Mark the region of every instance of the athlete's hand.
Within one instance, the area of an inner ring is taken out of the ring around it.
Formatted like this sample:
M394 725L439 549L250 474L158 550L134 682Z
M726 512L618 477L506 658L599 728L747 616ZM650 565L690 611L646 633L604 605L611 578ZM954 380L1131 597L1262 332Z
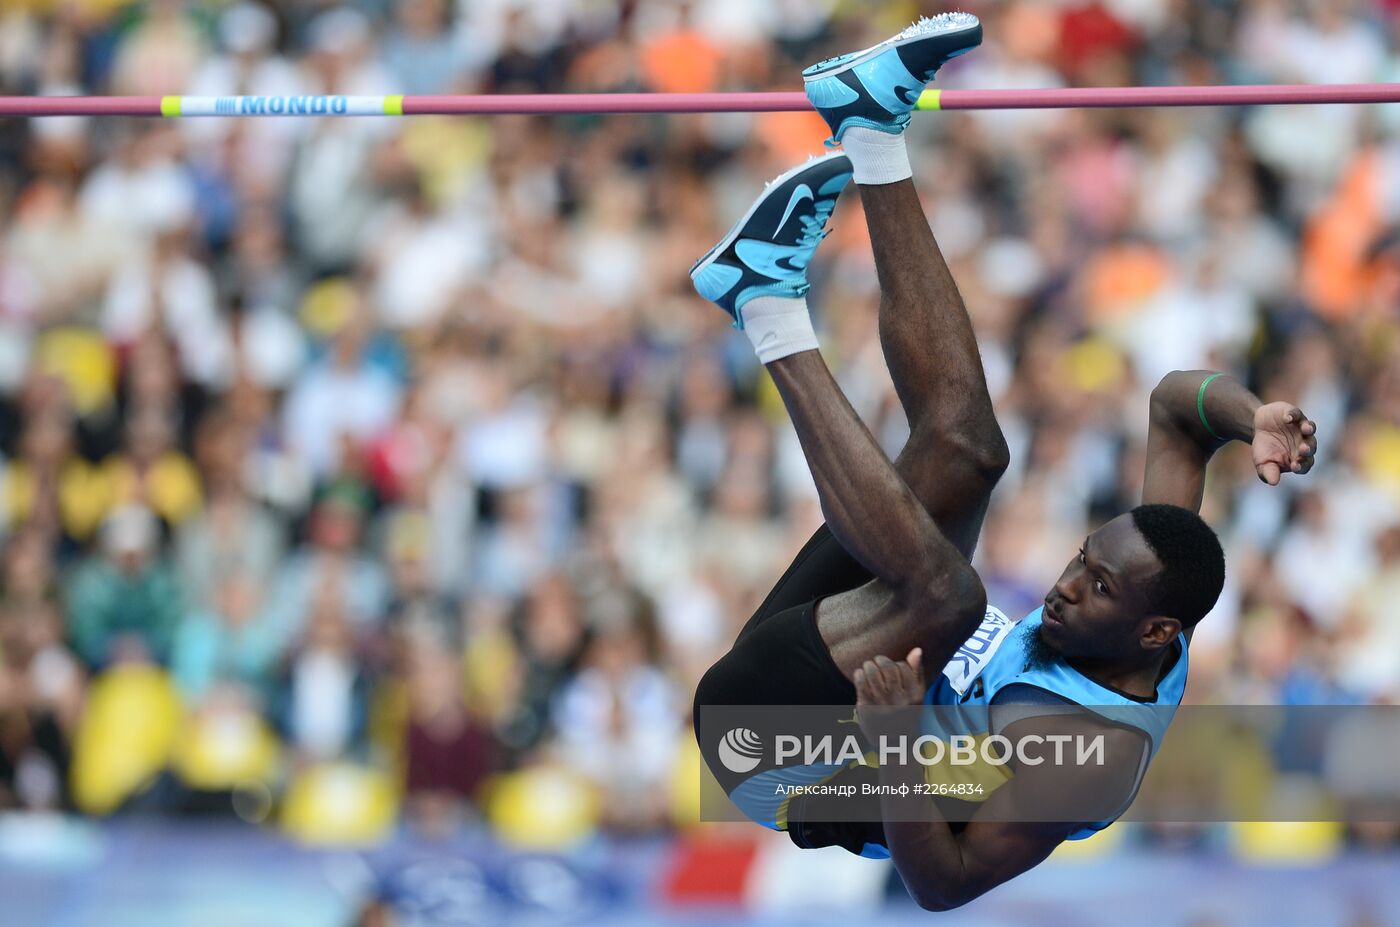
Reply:
M901 712L884 710L918 705L923 702L926 689L921 668L922 648L913 648L904 660L896 662L882 655L866 661L853 675L857 694L857 718L864 733L872 740L898 726Z
M1259 406L1254 415L1254 438L1252 444L1253 463L1261 480L1272 487L1278 485L1284 473L1305 474L1312 468L1317 447L1316 424L1307 418L1297 406L1286 402L1276 402Z

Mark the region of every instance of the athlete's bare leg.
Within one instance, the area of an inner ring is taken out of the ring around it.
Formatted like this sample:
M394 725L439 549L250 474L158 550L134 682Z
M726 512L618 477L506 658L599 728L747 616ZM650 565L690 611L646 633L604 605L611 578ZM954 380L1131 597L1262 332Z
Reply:
M899 472L956 547L970 558L986 512L988 497L1009 462L1007 445L994 414L972 325L956 285L930 229L912 180L858 186L868 223L881 290L879 333L886 361L910 427L910 438L895 462Z
M914 647L923 647L928 665L941 666L974 629L985 611L985 592L965 556L947 537L859 419L817 351L809 349L766 364L792 420L814 478L828 526L845 550L877 578L869 584L822 600L817 612L817 626L838 667L850 678L862 662L879 653L900 660Z
M867 216L882 294L879 322L882 345L897 393L908 417L912 437L896 462L902 475L946 533L967 557L972 553L991 490L1007 465L1007 449L993 414L970 321L918 201L904 136L922 89L945 63L976 48L982 40L982 25L974 15L954 12L922 19L883 43L816 63L802 72L807 95L849 157Z
M928 665L941 665L975 628L985 609L985 596L967 557L992 481L963 458L951 463L906 460L922 482L921 497L879 447L836 384L819 353L804 299L807 265L820 242L827 215L851 175L851 160L835 153L799 166L771 183L739 223L691 269L698 292L735 316L780 390L816 482L828 528L843 551L873 578L862 586L822 598L816 610L817 627L834 660L848 677L874 654L903 658L914 646L923 647ZM908 201L924 243L877 250L892 301L887 314L905 313L890 343L900 385L922 435L937 430L935 449L972 445L959 402L936 395L960 381L916 354L952 354L948 362L963 380L982 374L964 314L964 345L947 350L914 341L941 337L944 327L938 302L917 296L912 281L927 278L927 271L891 272L890 262L928 260L938 254L910 186L906 199L875 204L877 231L909 220ZM959 516L967 498L973 498L973 529ZM962 545L951 540L939 521L945 520L963 534ZM925 387L909 381L925 375L934 381ZM957 297L944 268L944 287ZM947 485L926 478L936 472ZM945 436L943 422L956 424Z

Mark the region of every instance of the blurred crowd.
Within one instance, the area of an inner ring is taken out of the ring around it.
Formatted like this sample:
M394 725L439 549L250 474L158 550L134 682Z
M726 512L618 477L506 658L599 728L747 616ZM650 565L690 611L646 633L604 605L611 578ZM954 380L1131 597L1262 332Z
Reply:
M187 120L58 118L4 123L0 154L0 807L197 810L221 793L254 818L311 776L342 799L372 774L420 825L439 828L479 814L511 827L512 797L561 799L560 776L587 783L581 826L634 830L665 826L695 775L688 728L693 688L822 517L798 446L748 342L691 291L686 272L770 177L821 147L826 130L814 113L653 117ZM1267 400L1291 398L1320 424L1319 466L1275 490L1259 484L1242 447L1217 455L1204 510L1227 544L1227 591L1193 641L1193 702L1395 702L1400 691L1400 116L1385 107L1270 108L923 114L909 131L917 183L979 333L990 386L1014 455L977 553L992 603L1017 615L1034 608L1092 526L1137 503L1150 389L1169 369L1208 367L1236 374ZM824 0L554 0L22 1L0 9L0 94L388 94L796 89L802 65L880 39L931 7ZM985 46L940 73L941 87L1381 81L1400 75L1400 3L1340 0L968 2L987 25ZM813 265L813 304L826 356L853 403L891 453L907 434L876 340L877 280L857 196L848 194Z

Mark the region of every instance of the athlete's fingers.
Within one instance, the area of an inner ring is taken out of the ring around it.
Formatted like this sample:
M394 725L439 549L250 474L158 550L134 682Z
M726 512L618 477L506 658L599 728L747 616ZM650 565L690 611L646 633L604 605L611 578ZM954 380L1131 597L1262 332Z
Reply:
M1257 470L1261 480L1271 486L1277 486L1280 480L1282 471L1278 463L1271 461L1266 461L1258 466Z
M877 697L883 696L885 689L883 677L874 661L867 660L863 665L867 688L871 695Z
M921 687L918 671L906 661L901 661L898 665L902 700L908 701L916 694Z
M920 647L916 647L909 652L906 658L906 662L914 671L916 675L921 677L922 650Z
M1313 463L1317 448L1317 443L1315 437L1304 437L1298 446L1291 462L1292 472L1300 474L1308 472Z
M873 687L871 675L863 667L856 670L857 699L859 703L866 704L876 701L876 694Z
M881 653L874 658L883 684L888 690L892 691L898 686L898 669L894 661Z
M1302 423L1300 427L1301 432L1305 437L1309 437L1315 435L1317 430L1315 422L1309 419L1305 419Z

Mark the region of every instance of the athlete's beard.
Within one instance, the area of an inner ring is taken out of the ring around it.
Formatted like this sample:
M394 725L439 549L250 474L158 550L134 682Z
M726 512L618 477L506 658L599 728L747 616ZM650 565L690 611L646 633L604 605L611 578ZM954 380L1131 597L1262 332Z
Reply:
M1061 655L1044 637L1041 633L1041 627L1038 623L1033 624L1026 623L1020 630L1023 640L1024 652L1026 656L1028 669L1043 670L1052 665Z

